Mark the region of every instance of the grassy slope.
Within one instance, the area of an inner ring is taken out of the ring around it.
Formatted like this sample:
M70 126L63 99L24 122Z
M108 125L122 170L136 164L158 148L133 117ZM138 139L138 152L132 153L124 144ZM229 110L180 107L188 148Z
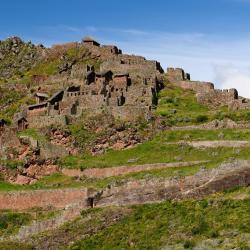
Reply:
M151 204L132 206L128 208L100 208L88 210L82 212L82 217L73 222L68 223L56 230L46 232L40 235L35 236L30 239L30 246L37 247L44 245L43 241L52 241L60 249L80 250L81 249L101 249L105 250L116 249L170 249L174 250L179 249L215 249L222 250L238 248L244 250L249 250L250 238L250 187L245 188L235 188L224 192L211 195L201 200L167 201L157 204ZM11 249L10 247L17 243L9 242L1 243L0 242L0 249ZM28 245L22 244L19 249L29 249ZM119 219L114 220L114 214L120 214ZM72 246L73 239L78 239Z
M120 151L110 151L103 155L95 156L86 155L74 157L67 157L62 162L62 166L72 168L107 167L125 165L135 165L137 164L186 161L209 160L209 163L195 166L148 171L137 173L132 173L125 176L112 177L101 180L89 179L84 179L77 181L72 178L58 174L43 178L35 184L27 186L12 185L4 182L0 182L0 191L31 190L51 188L82 187L87 187L102 188L112 183L118 183L126 180L157 177L184 176L195 174L202 168L211 168L216 167L223 161L231 159L249 159L249 148L234 149L232 148L225 148L195 149L186 145L168 145L167 142L174 142L185 139L192 140L217 140L223 134L223 139L234 140L249 140L250 135L247 130L235 130L227 129L225 130L203 131L199 130L187 131L167 131L163 132L150 141L131 149ZM33 130L27 130L24 134L40 139L40 134ZM21 164L13 162L14 165ZM135 162L130 162L132 158Z
M133 213L125 218L121 221L84 240L76 242L70 249L72 250L83 249L180 249L192 249L196 246L200 249L232 249L238 247L243 250L250 249L250 201L249 196L245 199L234 199L234 193L215 195L200 201L196 201L190 200L178 202L173 202L167 201L160 204L153 204L137 206L133 206ZM235 192L238 196L241 190L250 195L250 188L238 190Z
M212 195L202 200L167 201L157 204L151 204L132 206L127 209L123 208L101 208L88 210L82 213L82 217L73 222L65 224L57 230L49 231L40 235L32 237L30 245L7 242L0 242L0 249L12 249L18 246L16 249L33 249L30 247L38 247L44 241L55 239L56 245L59 249L68 249L72 250L89 249L157 249L222 249L220 250L239 248L243 250L249 250L250 236L250 187L246 188L236 188L220 193ZM115 213L120 214L124 214L118 220L110 219ZM79 239L73 245L72 244L72 239ZM79 240L82 236L85 239Z
M15 233L22 225L24 225L28 224L31 220L32 219L30 215L27 213L19 213L8 211L0 211L0 237Z
M208 107L197 103L196 99L195 94L192 90L184 90L169 83L166 83L164 89L160 92L159 97L159 104L155 113L161 116L163 124L172 126L173 124L178 126L195 124L212 120L217 119L221 120L225 118L229 118L235 121L250 121L250 111L241 111L229 112L227 107L222 107L215 109L208 108Z
M66 167L77 168L102 167L108 167L124 165L133 165L149 163L173 162L179 159L183 161L204 160L213 160L220 161L232 157L238 157L242 156L244 158L248 156L249 149L243 148L237 153L232 148L206 149L208 150L196 149L189 146L181 145L169 145L168 142L175 142L181 140L218 140L222 134L224 140L249 140L250 136L247 130L235 130L227 129L225 130L214 130L206 131L202 130L184 131L169 131L163 132L158 135L152 140L139 145L131 149L120 151L115 151L111 150L103 155L93 156L88 155L76 156L69 156L62 160L62 166Z

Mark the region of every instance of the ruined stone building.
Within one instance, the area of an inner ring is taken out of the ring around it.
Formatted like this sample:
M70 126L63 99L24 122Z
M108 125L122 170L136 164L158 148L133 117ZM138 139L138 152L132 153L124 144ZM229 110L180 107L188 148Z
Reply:
M145 119L145 115L149 115L156 99L156 94L159 88L157 79L147 79L145 78L141 84L134 84L131 79L128 73L113 74L111 70L103 72L99 72L91 71L87 72L84 82L80 86L73 85L68 87L64 90L59 91L46 101L41 103L39 99L37 104L28 106L27 119L30 126L38 127L43 125L54 124L65 124L67 116L78 116L85 112L99 113L103 110L107 110L117 118L126 120L133 120L141 116Z
M250 108L250 100L243 98L238 95L238 91L235 89L225 89L223 90L215 89L213 83L196 81L192 81L189 74L185 73L184 69L179 68L173 69L175 68L168 68L166 75L168 80L172 83L184 89L188 89L193 90L196 94L198 102L206 105L218 107L219 106L228 106L230 110L246 109Z
M93 65L76 65L72 67L69 80L65 88L57 91L50 99L47 94L39 92L35 94L36 104L27 107L25 118L30 127L41 127L51 125L65 125L69 117L73 116L77 117L84 113L88 113L97 114L104 111L111 113L116 119L129 120L135 120L140 118L149 119L151 115L151 111L157 103L157 92L163 87L162 76L163 70L158 62L154 61L149 61L142 57L136 56L123 55L121 50L112 45L101 45L92 38L87 37L83 39L81 46L85 47L91 52L91 56L100 58L101 62L100 67L96 69ZM23 126L20 123L19 127Z
M15 120L19 131L28 127L41 127L53 125L65 125L71 118L80 116L83 114L97 114L105 111L110 113L117 119L133 121L140 118L147 119L151 118L151 111L157 104L157 94L163 87L163 83L164 75L172 83L182 88L195 91L198 102L203 104L217 107L226 105L234 110L246 108L250 108L250 100L239 97L236 89L224 90L219 90L214 88L214 84L207 82L192 81L190 75L180 68L168 68L165 75L160 63L156 61L147 60L143 57L139 56L122 54L122 51L117 47L113 45L102 45L90 37L85 37L81 43L71 44L87 52L86 62L76 63L74 61L65 63L60 69L58 74L47 77L34 76L38 85L37 93L35 94L36 104L28 106ZM60 86L51 91L52 86ZM46 93L54 93L51 97ZM49 85L49 90L44 87ZM94 63L89 64L89 60Z

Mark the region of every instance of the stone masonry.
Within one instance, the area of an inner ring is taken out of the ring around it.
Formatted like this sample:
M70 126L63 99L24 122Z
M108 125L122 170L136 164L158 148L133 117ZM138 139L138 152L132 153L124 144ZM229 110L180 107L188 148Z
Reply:
M121 51L116 46L108 45L101 45L92 39L86 38L82 43L92 54L102 58L102 63L98 72L93 65L82 65L81 74L77 79L73 77L67 87L55 93L52 97L48 98L46 93L36 93L37 104L28 106L26 114L29 127L33 127L38 128L53 125L67 125L67 117L81 116L81 114L90 112L93 114L103 112L104 110L109 112L117 119L125 120L150 119L151 115L151 111L157 103L157 94L163 85L162 75L163 71L159 63L155 61L149 61L142 57L138 56L123 55ZM72 76L76 76L75 72Z
M221 106L228 106L230 110L246 109L250 108L250 100L240 97L236 89L225 89L223 90L215 89L213 83L196 81L192 81L189 74L185 73L184 69L179 68L173 69L175 68L168 68L166 74L168 81L184 89L193 90L196 94L198 102L203 104L216 107Z

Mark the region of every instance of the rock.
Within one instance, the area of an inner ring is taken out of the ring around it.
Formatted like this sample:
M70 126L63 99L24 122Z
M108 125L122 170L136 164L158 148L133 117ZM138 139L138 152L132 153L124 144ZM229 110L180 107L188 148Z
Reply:
M183 159L183 157L181 156L176 156L175 159L177 161L182 161Z
M225 136L223 132L222 132L218 134L218 139L224 139Z
M42 165L40 166L36 164L35 165L31 165L26 171L27 176L38 179L44 176L48 176L58 172L59 171L59 167L56 165Z
M122 142L118 142L116 143L111 147L115 150L121 150L127 147L125 146L128 145Z
M19 174L18 176L17 174L17 177L14 183L20 185L26 185L30 184L33 180L32 178L25 176Z
M138 158L134 158L130 159L126 162L130 163L134 163L138 161L140 159Z

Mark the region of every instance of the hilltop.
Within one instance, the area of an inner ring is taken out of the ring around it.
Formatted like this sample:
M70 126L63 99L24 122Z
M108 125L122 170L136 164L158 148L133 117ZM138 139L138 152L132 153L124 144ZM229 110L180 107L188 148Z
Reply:
M249 217L250 151L250 99L239 96L236 89L222 90L216 89L213 83L193 80L183 69L170 67L164 71L160 62L149 60L141 56L123 54L121 49L114 45L103 45L90 37L84 37L82 41L55 45L50 48L24 41L16 36L0 42L0 216L4 221L0 226L0 249L33 249L188 249L230 249L237 247L248 250L249 240Z

